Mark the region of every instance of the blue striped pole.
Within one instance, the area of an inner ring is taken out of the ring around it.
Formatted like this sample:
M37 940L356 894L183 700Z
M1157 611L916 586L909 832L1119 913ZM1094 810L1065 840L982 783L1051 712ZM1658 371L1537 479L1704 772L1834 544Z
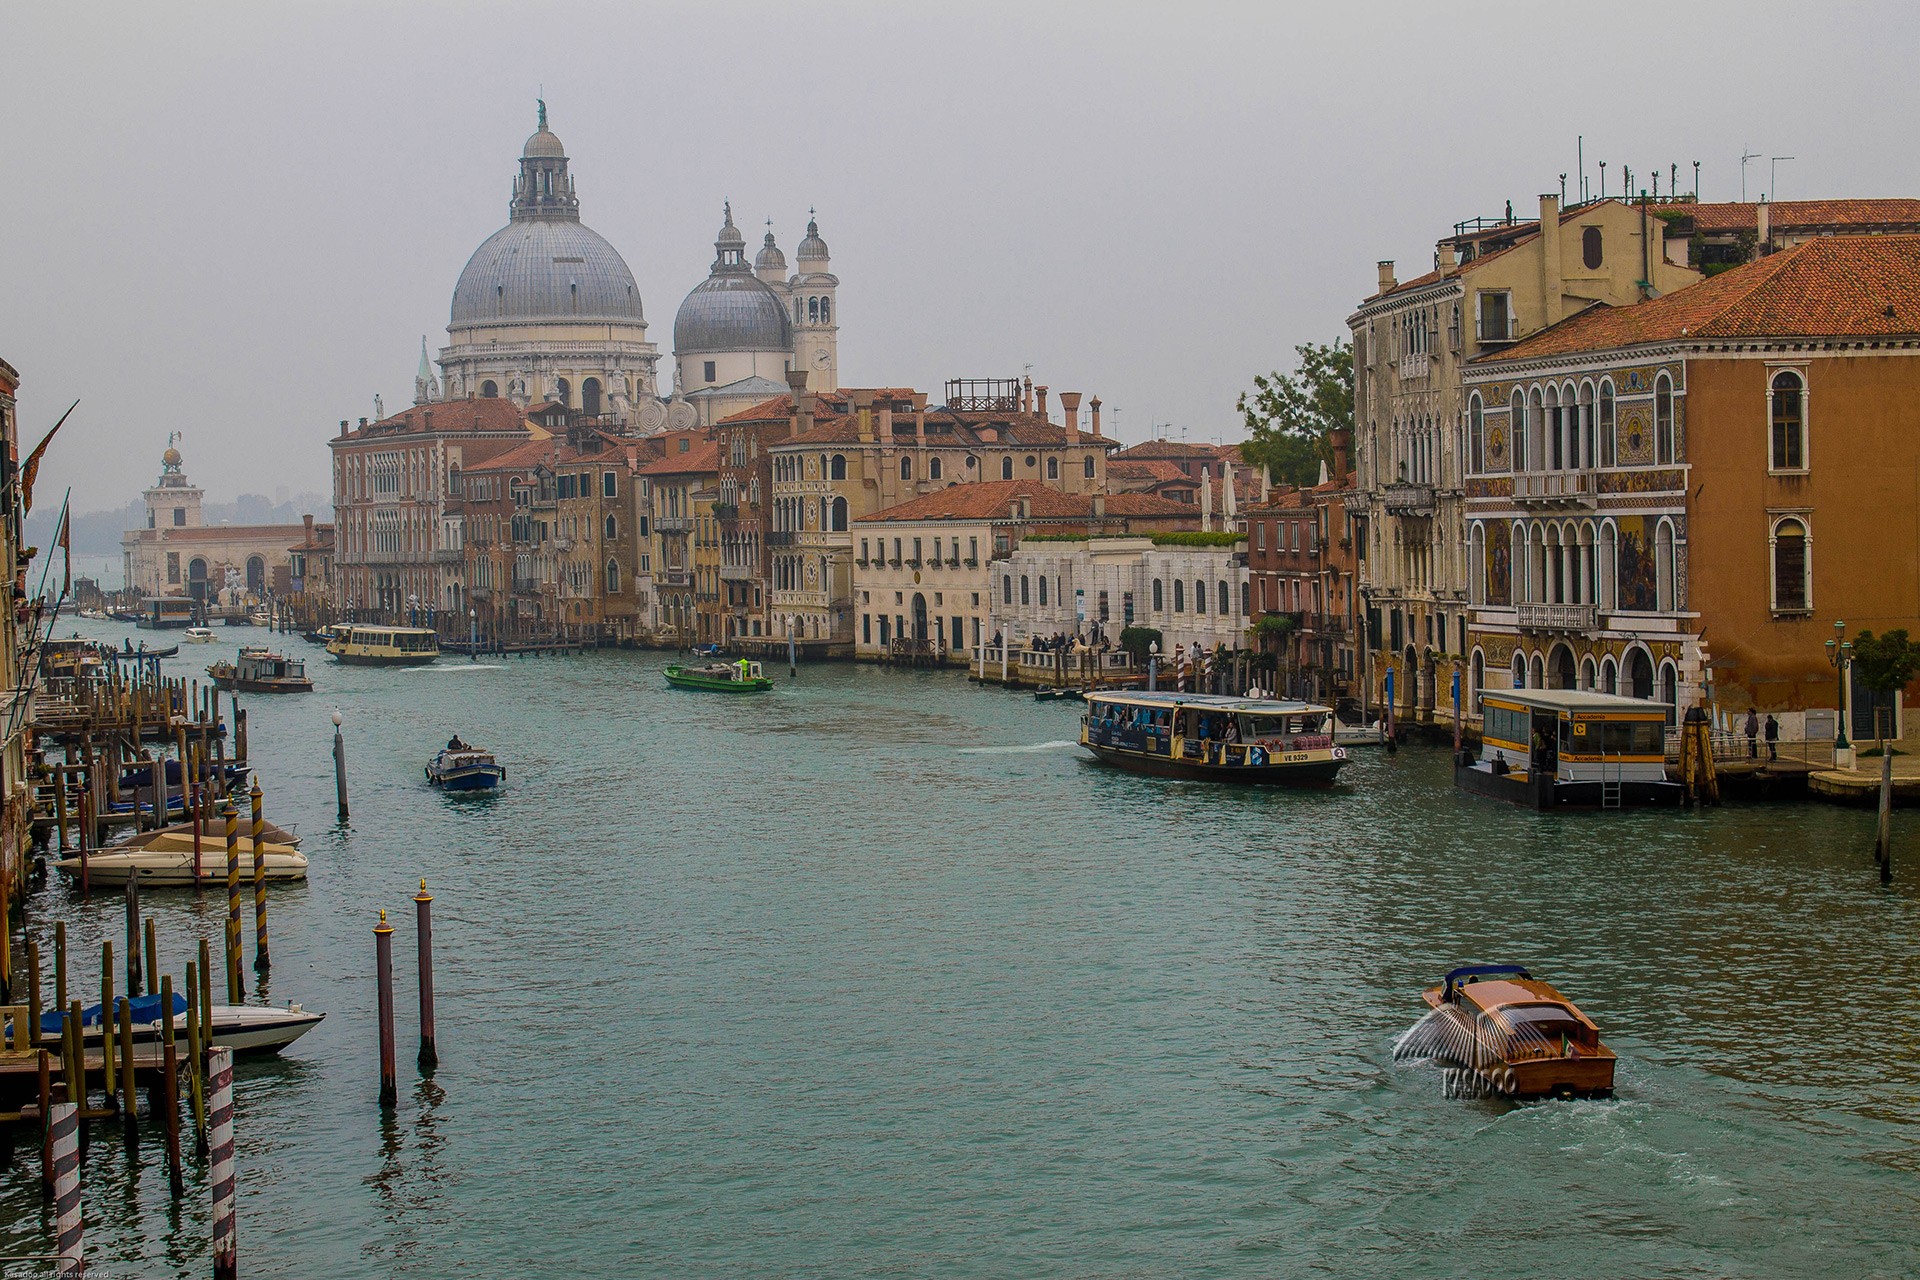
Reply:
M51 1105L48 1118L53 1157L57 1263L57 1275L64 1280L84 1274L82 1243L82 1220L79 1177L78 1105L69 1102Z
M208 1057L210 1144L210 1181L213 1205L213 1252L215 1280L234 1280L237 1275L235 1209L235 1177L233 1147L233 1083L231 1050L223 1047L210 1050Z

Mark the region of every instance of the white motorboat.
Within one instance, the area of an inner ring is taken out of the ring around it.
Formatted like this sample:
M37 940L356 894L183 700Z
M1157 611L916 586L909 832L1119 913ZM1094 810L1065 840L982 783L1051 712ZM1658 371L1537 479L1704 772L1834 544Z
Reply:
M183 638L187 643L200 644L212 644L216 636L211 628L195 626L186 628Z
M136 874L142 887L180 887L223 884L226 878L226 852L224 839L203 834L197 865L191 834L172 830L158 834L140 846L110 846L87 854L86 873L91 885L123 885ZM263 841L264 878L271 881L297 881L306 879L309 862L304 854L292 846ZM251 881L253 870L253 845L250 837L240 837L237 845L242 881ZM77 879L81 874L81 858L76 854L52 863L60 872Z
M1371 724L1348 724L1336 722L1334 730L1334 744L1344 747L1384 745L1388 741L1384 721L1376 721Z
M297 1002L284 1007L213 1005L210 1011L210 1045L229 1048L238 1054L276 1054L318 1024L326 1015L305 1010ZM132 1000L132 1037L136 1045L155 1044L161 1037L161 1006L158 994ZM101 1004L86 1007L81 1014L83 1045L94 1048L101 1042ZM177 1044L185 1052L187 998L176 992L172 1025ZM42 1016L41 1039L57 1043L63 1024L63 1013L50 1010Z

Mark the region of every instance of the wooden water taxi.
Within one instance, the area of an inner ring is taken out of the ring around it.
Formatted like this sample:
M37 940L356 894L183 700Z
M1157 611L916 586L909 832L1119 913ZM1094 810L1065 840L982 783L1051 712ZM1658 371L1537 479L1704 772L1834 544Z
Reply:
M1528 689L1489 691L1483 695L1482 746L1478 757L1456 760L1455 783L1460 789L1542 810L1564 805L1610 807L1680 803L1683 788L1666 778L1665 742L1668 708L1663 704L1591 691Z
M200 626L189 626L183 634L185 642L193 644L209 644L214 642L215 634L211 628Z
M1141 773L1211 781L1297 785L1333 783L1348 761L1347 752L1332 741L1332 709L1306 702L1167 692L1110 691L1087 693L1079 743L1104 763Z
M303 692L312 691L312 680L304 675L304 660L288 658L264 648L248 646L240 649L234 662L216 662L207 668L209 678L217 689L245 692L270 693Z
M665 679L672 687L697 690L741 693L769 691L773 682L763 675L762 664L746 659L730 663L712 663L697 667L670 664L664 671Z
M431 629L354 623L334 625L326 649L339 662L352 665L395 666L431 664L440 656L436 632Z
M506 772L491 753L460 742L456 738L455 743L437 753L424 770L429 783L449 791L491 790L504 780Z
M1613 1090L1616 1054L1601 1042L1596 1025L1553 986L1533 978L1523 966L1494 964L1463 966L1449 972L1440 984L1422 995L1432 1012L1418 1030L1425 1034L1420 1050L1455 1061L1474 1072L1491 1090L1517 1099L1556 1096L1608 1096Z

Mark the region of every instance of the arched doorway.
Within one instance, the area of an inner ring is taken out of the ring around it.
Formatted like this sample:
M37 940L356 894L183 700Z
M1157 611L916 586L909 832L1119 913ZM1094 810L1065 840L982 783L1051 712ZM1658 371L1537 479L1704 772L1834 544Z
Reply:
M1479 716L1481 709L1480 697L1485 687L1485 658L1482 650L1476 649L1472 656L1471 672L1467 706L1468 714Z
M1403 676L1406 684L1403 694L1405 704L1404 719L1410 721L1415 718L1418 704L1419 678L1419 662L1417 651L1410 643L1404 650Z
M195 557L189 562L188 573L188 594L196 601L204 604L208 597L208 585L207 580L208 566L205 558Z
M601 384L598 379L592 377L583 380L581 387L581 410L588 416L598 416L601 411Z
M555 399L563 405L571 407L571 387L569 381L564 378L558 378L555 385Z
M1678 697L1677 670L1672 661L1662 663L1659 672L1659 700L1668 708L1668 720L1670 724L1676 722Z
M924 594L916 593L913 598L912 606L913 612L913 639L923 642L928 639L928 620L927 603Z
M245 567L246 590L257 597L265 592L266 581L266 568L264 558L255 554L247 559Z
M1571 650L1566 644L1557 645L1551 656L1550 688L1569 690L1577 688L1577 678L1575 661Z
M1654 690L1654 674L1651 661L1645 650L1635 649L1628 657L1625 670L1627 688L1624 692L1629 696L1642 699L1652 699Z

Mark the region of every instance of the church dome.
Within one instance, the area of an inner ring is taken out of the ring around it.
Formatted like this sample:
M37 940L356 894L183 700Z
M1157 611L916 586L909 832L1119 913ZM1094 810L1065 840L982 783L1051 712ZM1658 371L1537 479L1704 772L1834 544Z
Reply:
M641 298L634 277L619 253L602 237L576 220L553 218L517 218L488 238L474 253L459 277L452 301L450 327L520 321L583 320L644 322Z
M776 245L774 234L769 230L765 235L763 245L756 256L754 265L756 272L774 272L784 275L787 263L783 253Z
M558 137L547 128L543 122L540 128L529 137L523 149L523 158L556 158L565 156L564 148Z
M826 261L829 257L828 247L820 235L816 221L810 217L807 227L807 233L797 247L797 260L803 263L811 261Z
M791 352L793 344L791 327L784 306L776 294L754 275L735 272L713 274L689 294L679 309L674 324L674 347L676 355L762 351Z

